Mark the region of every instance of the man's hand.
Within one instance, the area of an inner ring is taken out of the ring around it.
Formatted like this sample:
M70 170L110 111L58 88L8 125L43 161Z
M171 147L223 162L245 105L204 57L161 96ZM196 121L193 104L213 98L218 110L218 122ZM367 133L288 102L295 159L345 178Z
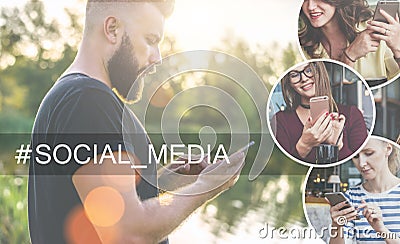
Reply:
M184 161L184 163L182 164L169 164L166 169L179 174L188 175L197 175L201 173L203 169L205 169L208 165L207 161L208 157L206 156L201 162L196 164L190 163L189 162L189 156L186 154L181 156L176 160L179 161ZM191 161L195 161L199 160L202 156L200 155L191 155L190 158Z
M245 153L241 152L237 152L229 156L229 162L225 160L218 161L217 163L208 165L200 174L196 183L200 188L201 192L197 192L200 193L210 192L214 195L217 195L222 192L230 188L235 184L239 177L240 173L244 166Z
M183 164L168 164L164 169L160 170L159 175L159 188L165 191L172 191L180 188L186 185L193 183L197 180L198 175L208 166L207 162L208 158L206 157L199 163L194 164L188 162L192 161L196 161L200 159L201 155L191 155L190 161L188 155L182 155L175 161L183 161Z

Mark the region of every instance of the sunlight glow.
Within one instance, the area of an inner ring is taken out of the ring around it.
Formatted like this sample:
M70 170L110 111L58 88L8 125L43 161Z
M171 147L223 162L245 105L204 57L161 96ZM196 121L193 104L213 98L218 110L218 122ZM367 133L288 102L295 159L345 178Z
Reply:
M174 12L166 22L165 34L176 38L177 47L182 50L191 50L223 48L225 45L229 45L230 38L242 39L249 43L251 47L256 49L258 45L266 46L274 42L278 43L283 46L290 42L295 42L297 38L297 22L298 12L300 8L301 0L280 1L276 2L261 0L254 0L250 2L245 0L235 0L234 3L229 0L217 0L219 1L207 0L200 1L192 0L176 0L175 8ZM75 0L62 2L49 0L41 0L45 5L48 16L46 19L56 18L59 23L65 26L70 26L69 19L64 10L66 8L71 9L74 13L82 16L81 21L83 25L83 18L85 10L85 0ZM27 0L15 0L17 1L1 2L0 6L22 6ZM274 11L269 10L274 7ZM277 23L272 25L269 23Z
M222 39L228 37L235 37L242 38L254 47L258 44L268 44L275 41L284 45L289 42L294 42L297 37L297 18L301 1L297 0L275 2L262 0L254 0L250 2L245 0L235 0L234 3L230 0L220 0L216 1L210 0L197 1L191 0L176 0L175 10L173 14L166 23L166 32L171 33L178 41L179 46L185 49L196 48L194 49L214 48L225 44ZM276 11L270 11L272 7ZM269 23L278 23L273 25ZM264 26L268 25L268 29Z

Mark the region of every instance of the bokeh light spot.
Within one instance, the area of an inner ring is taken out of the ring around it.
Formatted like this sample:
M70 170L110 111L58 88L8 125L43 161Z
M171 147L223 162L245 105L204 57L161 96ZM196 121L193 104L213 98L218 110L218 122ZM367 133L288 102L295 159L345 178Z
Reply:
M159 88L158 88L156 92L153 95L150 101L151 105L155 106L153 107L163 108L167 105L174 95L174 93L172 89L171 88L167 88L163 86Z
M98 226L105 227L109 227L115 225L121 218L125 210L125 204L122 196L118 191L111 187L98 187L90 192L87 196L84 203L85 209L88 217L93 224Z
M68 240L68 243L80 244L84 244L89 243L94 244L101 243L101 242L93 226L90 222L85 213L82 205L73 209L70 213L66 221L65 230L66 239Z

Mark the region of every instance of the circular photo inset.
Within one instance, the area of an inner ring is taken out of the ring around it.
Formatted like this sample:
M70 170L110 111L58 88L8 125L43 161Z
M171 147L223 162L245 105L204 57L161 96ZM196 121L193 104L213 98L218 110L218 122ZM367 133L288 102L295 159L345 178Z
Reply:
M399 10L399 1L355 0L351 1L337 0L304 0L299 14L298 27L298 39L299 47L304 59L328 58L342 62L352 67L361 74L372 88L377 88L385 85L395 80L400 76L400 26L398 14Z
M298 162L308 166L321 167L327 167L339 164L351 158L363 145L373 129L375 121L375 106L370 89L358 75L350 69L335 61L329 60L312 60L297 65L289 69L272 89L268 102L267 120L272 137L279 148L289 157Z
M322 239L328 243L334 240L338 243L385 243L385 239L400 240L400 224L399 220L400 212L399 204L400 194L400 146L386 138L371 136L360 152L349 162L330 168L315 168L310 170L306 178L303 203L306 219Z

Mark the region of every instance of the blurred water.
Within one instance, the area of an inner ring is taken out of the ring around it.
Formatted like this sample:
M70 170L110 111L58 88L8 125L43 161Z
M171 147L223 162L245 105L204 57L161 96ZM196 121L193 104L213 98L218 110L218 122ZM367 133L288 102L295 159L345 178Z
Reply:
M280 243L284 242L295 243L321 243L321 240L303 240L291 239L283 240L278 238L278 236L270 240L270 236L264 239L260 237L260 230L264 228L267 223L270 228L274 228L284 227L288 229L295 228L300 228L306 226L305 220L302 208L302 198L300 186L303 184L304 176L269 176L263 175L253 182L246 182L243 175L238 184L229 191L221 195L208 204L200 208L192 215L176 230L169 237L171 243L189 243L193 244L202 243ZM244 192L247 186L251 186L252 192Z

